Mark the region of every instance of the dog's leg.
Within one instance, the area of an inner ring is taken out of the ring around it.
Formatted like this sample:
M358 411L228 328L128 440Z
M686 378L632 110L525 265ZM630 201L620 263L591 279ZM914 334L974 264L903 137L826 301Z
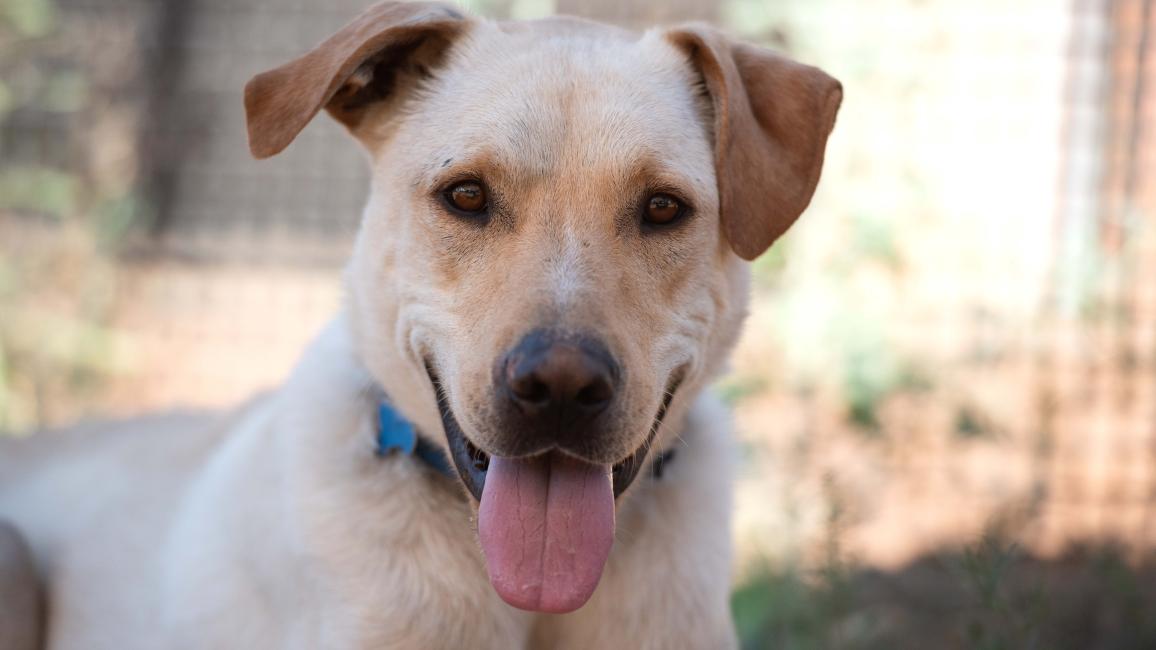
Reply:
M36 650L42 647L43 625L43 601L40 581L29 548L15 527L0 520L0 650Z

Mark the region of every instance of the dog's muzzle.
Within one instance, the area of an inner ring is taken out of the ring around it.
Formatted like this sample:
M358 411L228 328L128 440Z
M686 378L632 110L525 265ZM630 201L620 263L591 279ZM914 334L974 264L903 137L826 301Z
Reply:
M432 362L427 360L426 369L433 387L450 452L459 477L476 500L481 500L492 453L504 457L519 458L530 457L556 451L581 459L596 457L597 437L588 434L599 429L617 395L622 372L605 347L591 338L553 335L540 329L528 335L495 365L494 381L504 425L519 432L499 448L484 450L476 446L465 433L454 413L445 388ZM618 497L629 487L645 464L650 448L681 382L684 370L680 368L668 380L662 401L652 420L646 439L631 454L612 465L614 496Z
M426 363L457 474L478 503L477 529L491 584L507 604L530 611L565 613L581 607L591 596L606 564L614 540L615 502L639 474L680 382L681 372L674 373L643 443L627 457L613 464L590 463L582 452L590 442L579 434L595 428L614 399L620 373L605 349L584 340L550 338L537 333L524 339L498 365L496 381L515 424L523 427L508 448L483 450L472 443L461 427L433 363Z

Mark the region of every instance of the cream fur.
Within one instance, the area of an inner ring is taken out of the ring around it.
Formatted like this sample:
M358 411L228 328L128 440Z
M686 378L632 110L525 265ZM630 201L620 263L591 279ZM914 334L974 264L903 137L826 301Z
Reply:
M680 458L657 483L642 478L620 511L617 541L599 589L583 610L568 616L537 616L509 608L494 594L482 567L470 510L458 487L409 458L378 459L372 452L370 378L358 361L343 318L338 318L312 346L286 385L223 422L211 417L176 416L140 421L116 430L45 434L30 443L4 446L0 460L0 515L15 522L30 539L50 588L50 649L255 648L712 648L733 646L727 603L729 588L729 523L731 446L726 413L708 396L699 397L681 433Z
M29 539L50 592L49 647L56 649L211 648L727 648L736 645L729 613L732 446L729 416L702 388L723 366L745 316L748 271L721 233L710 108L687 57L660 30L638 35L572 19L508 24L469 19L433 79L417 84L399 76L398 93L349 124L370 155L373 186L346 280L349 304L308 350L285 386L225 418L187 413L34 438L0 447L0 519L12 520ZM408 457L377 458L372 448L375 385L381 387L422 432L441 442L442 426L422 360L434 358L462 426L481 447L499 435L488 422L489 369L497 355L539 322L599 332L617 353L629 376L609 463L641 445L672 371L688 369L657 440L658 448L678 447L678 456L659 482L643 473L619 502L616 542L598 590L581 611L561 617L514 610L499 599L487 581L474 526L476 506L457 484ZM430 190L458 169L486 172L519 216L506 230L462 230L430 203ZM615 220L640 174L677 187L693 202L697 214L674 236L643 237ZM354 79L361 88L371 81L360 68Z

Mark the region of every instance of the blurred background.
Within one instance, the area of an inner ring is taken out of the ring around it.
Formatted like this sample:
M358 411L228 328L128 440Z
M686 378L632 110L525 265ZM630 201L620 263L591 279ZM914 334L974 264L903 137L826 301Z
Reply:
M499 19L571 13L634 27L691 19L709 21L824 68L843 82L846 96L816 200L800 223L756 264L753 312L730 373L716 387L736 409L744 454L738 495L735 615L747 648L1156 648L1156 15L1152 0L652 0L474 0L466 8ZM0 0L0 435L22 435L85 418L126 416L179 406L224 408L277 383L341 301L340 270L353 238L367 184L362 156L334 123L319 118L283 156L257 164L247 153L240 93L249 76L298 55L352 18L368 0Z

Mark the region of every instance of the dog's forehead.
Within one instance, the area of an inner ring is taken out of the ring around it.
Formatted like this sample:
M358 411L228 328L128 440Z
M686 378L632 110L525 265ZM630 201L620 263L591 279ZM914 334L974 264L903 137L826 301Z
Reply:
M701 181L712 157L706 102L699 81L685 57L658 32L637 33L580 20L555 19L529 22L478 24L424 94L421 110L414 117L427 128L420 128L427 148L441 160L473 148L535 174L552 174L561 166L627 168L643 160L660 160L679 175Z

